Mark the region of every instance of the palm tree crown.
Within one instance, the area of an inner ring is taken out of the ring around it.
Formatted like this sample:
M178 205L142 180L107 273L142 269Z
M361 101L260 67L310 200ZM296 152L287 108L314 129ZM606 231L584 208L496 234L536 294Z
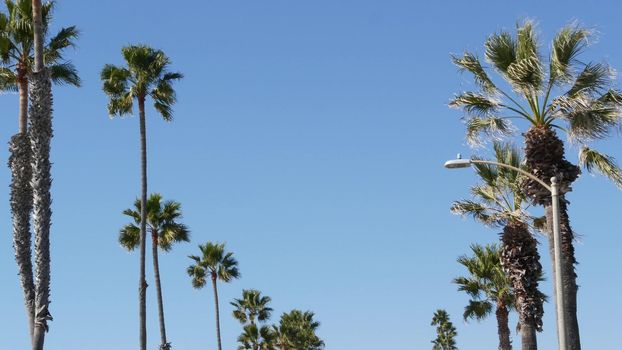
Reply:
M198 289L204 287L207 281L206 278L208 275L213 279L218 279L224 282L228 282L232 280L240 277L240 273L238 269L238 262L233 256L233 252L225 252L225 245L217 243L208 242L199 246L202 256L191 255L189 258L195 261L195 264L188 267L187 272L192 279L192 286Z
M449 106L463 109L466 115L467 139L472 143L479 143L479 136L483 134L493 138L512 134L514 130L509 120L514 117L524 120L533 128L547 129L554 128L565 131L571 140L581 145L579 160L588 171L597 170L613 180L617 185L622 185L622 173L612 157L600 153L588 147L590 141L606 137L621 121L622 93L613 88L613 71L606 63L584 63L577 59L587 46L591 31L572 24L561 29L552 41L547 67L543 59L533 21L526 21L517 27L516 37L505 31L490 35L485 44L485 59L510 86L512 93L507 92L488 75L488 68L483 65L475 54L466 51L462 56L453 56L453 61L460 69L472 73L479 90L463 92L454 97ZM552 97L554 93L559 93L558 97Z
M324 348L324 341L319 338L316 333L320 325L318 321L314 320L314 313L310 311L303 312L299 310L293 310L288 313L282 314L279 325L273 327L274 339L277 346L282 350L320 350Z
M473 318L480 320L488 316L493 311L493 306L500 302L509 307L513 306L513 301L514 297L510 287L509 281L501 267L499 257L499 250L495 244L483 247L477 244L470 247L474 254L474 257L461 256L457 261L468 269L469 277L459 277L452 281L459 286L458 290L466 292L472 298L466 308L463 315L465 320Z
M268 296L262 296L260 291L252 289L248 290L243 290L243 295L241 299L235 299L230 304L235 307L233 314L234 317L243 324L255 324L255 320L262 322L269 319L273 310L273 309L267 306L271 302L271 298Z
M265 325L259 326L255 324L248 324L244 326L244 331L238 338L238 344L239 342L238 350L275 350L274 339L275 335L271 327Z
M105 65L101 73L101 78L103 82L103 90L109 97L108 111L110 116L132 114L134 99L144 104L145 97L150 96L154 101L154 107L166 122L172 120L172 106L176 101L176 94L171 83L184 77L180 72L168 72L171 61L163 52L144 45L134 45L125 47L121 50L128 67L119 67L109 64Z
M0 58L2 65L0 69L0 91L7 90L13 91L18 90L19 79L25 79L28 74L32 73L34 66L34 35L32 11L32 0L6 0L7 13L0 13ZM69 61L63 58L62 53L64 49L75 46L75 40L79 37L79 32L75 26L63 28L49 39L44 49L44 62L50 73L50 77L54 83L80 86L81 82L74 65ZM48 37L48 30L55 4L53 0L42 5L42 24L44 37Z
M433 345L433 350L456 350L458 349L456 345L455 338L457 336L457 332L453 324L450 320L449 315L445 310L439 309L434 313L431 325L436 327L437 334L437 338L431 342L435 345Z
M161 194L155 193L150 195L146 205L147 213L147 221L148 231L157 235L158 247L164 251L170 251L174 243L183 242L188 242L190 238L189 228L185 225L177 221L182 218L181 207L181 203L170 200L163 203ZM134 203L135 209L127 209L122 213L132 218L135 221L126 225L120 230L119 241L122 246L129 250L134 250L140 245L140 222L141 202L138 198Z

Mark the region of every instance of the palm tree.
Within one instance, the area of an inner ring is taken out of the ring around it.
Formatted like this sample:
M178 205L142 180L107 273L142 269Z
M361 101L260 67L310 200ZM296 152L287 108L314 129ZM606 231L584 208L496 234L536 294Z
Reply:
M271 313L273 309L267 306L271 302L271 298L268 296L262 296L260 291L252 289L248 290L243 290L243 295L241 299L234 299L234 301L230 303L236 309L233 311L233 315L242 325L251 324L255 325L255 320L262 322L267 321L270 317Z
M157 292L158 304L159 321L161 340L160 350L167 350L172 347L167 341L165 325L161 283L158 254L158 246L162 251L167 252L171 250L174 243L190 241L189 232L187 226L177 221L182 218L181 205L179 202L171 201L162 202L162 195L155 193L150 195L147 202L147 231L151 232L152 244L153 265ZM136 200L134 204L135 210L129 209L124 210L124 214L132 218L135 222L127 224L120 230L119 239L120 244L125 248L132 251L140 245L140 229L139 227L141 219L141 200Z
M314 313L310 311L303 312L299 310L293 310L288 313L283 313L278 326L273 326L274 339L276 347L281 350L320 350L324 348L324 342L318 337L316 333L321 323L314 320Z
M622 187L622 172L613 158L588 147L591 141L604 138L621 123L622 93L613 88L612 69L605 63L584 63L577 58L587 46L592 32L573 24L563 27L553 39L547 63L543 59L533 22L527 21L518 25L516 37L505 31L491 35L485 42L485 58L509 85L513 93L508 93L493 81L475 54L467 52L461 56L454 56L453 61L458 67L473 74L480 91L468 91L455 96L450 106L461 108L466 112L467 138L476 143L479 135L494 137L510 135L514 130L508 118L515 118L526 123L524 133L526 165L535 176L548 183L553 175L561 180L560 223L561 227L564 297L569 339L569 350L580 350L580 339L576 308L577 291L573 237L567 212L567 201L564 194L570 190L570 185L579 175L580 169L565 159L564 143L557 135L555 129L565 131L570 140L581 146L579 156L580 164L590 171L597 170ZM552 242L552 204L549 192L534 181L525 179L523 189L532 202L545 207L550 242ZM554 245L550 243L551 252Z
M145 105L147 97L151 97L154 102L154 107L165 121L172 121L172 107L176 100L176 95L172 86L173 82L184 77L181 73L168 71L171 61L163 52L144 45L125 46L121 51L128 67L120 67L108 64L102 69L101 76L104 92L109 96L108 111L111 117L132 114L135 99L138 103L140 128L141 180L140 265L139 290L140 350L146 350L146 292L147 284L145 278L146 211L147 193L147 158Z
M544 296L537 288L542 275L542 268L539 254L537 250L537 241L532 234L532 223L539 221L530 216L527 212L523 194L520 188L520 175L517 171L502 167L477 164L476 170L483 183L472 187L473 200L455 201L451 209L456 214L472 216L476 220L490 227L502 227L500 259L501 265L510 282L515 299L515 305L519 314L522 350L533 350L537 349L536 331L542 331L542 321ZM497 162L521 169L522 160L519 151L510 145L495 142L493 146Z
M188 257L196 263L188 267L187 272L192 279L192 284L194 288L199 289L205 286L208 276L211 280L214 293L215 303L216 329L218 345L218 349L222 350L220 333L219 306L217 286L217 280L227 282L240 277L238 267L238 263L231 252L225 252L225 244L207 242L205 245L198 245L202 255L198 256L192 255Z
M455 339L457 332L455 328L450 320L449 315L445 310L439 309L434 313L431 325L436 327L437 334L437 338L431 342L434 344L432 350L457 350Z
M238 344L239 342L238 350L275 350L274 341L274 334L272 328L265 325L260 326L250 323L244 326L244 331L238 338Z
M466 267L469 273L469 277L458 277L452 281L459 286L458 290L466 292L471 298L465 309L463 316L465 320L472 319L482 320L491 314L494 307L497 320L500 350L512 350L508 322L509 309L513 306L514 296L511 290L509 281L501 267L498 249L496 245L488 245L484 247L477 245L471 245L474 257L461 256L457 262Z
M14 247L27 309L31 339L34 332L34 287L31 250L30 216L32 211L32 189L30 182L32 176L31 151L27 131L28 115L28 90L29 76L33 73L34 63L33 50L34 40L32 0L5 1L7 13L0 13L0 91L17 91L19 95L18 133L13 136L9 143L10 156L9 163L12 172L11 191L11 207L13 226ZM48 41L44 49L43 59L53 82L59 84L81 85L75 68L70 62L63 59L61 51L73 45L79 33L74 26L62 29ZM41 21L44 37L49 36L47 31L55 3L51 1L41 5Z

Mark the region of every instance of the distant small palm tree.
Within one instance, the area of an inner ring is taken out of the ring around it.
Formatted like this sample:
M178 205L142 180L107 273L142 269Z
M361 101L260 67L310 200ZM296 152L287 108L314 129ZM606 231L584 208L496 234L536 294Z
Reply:
M260 322L266 321L270 318L271 312L274 310L267 305L271 302L270 296L262 296L260 291L252 289L248 290L243 290L243 295L241 299L235 299L230 304L235 307L233 315L242 325L251 324L256 324L256 320Z
M325 345L324 341L320 339L316 332L320 325L320 323L314 319L315 314L310 311L303 312L299 310L293 310L288 313L283 313L278 326L273 326L275 346L280 350L319 350L323 349Z
M158 251L158 247L165 252L170 251L174 243L183 242L187 242L190 240L189 231L186 225L177 221L182 218L181 205L179 202L171 201L162 202L162 195L155 193L151 194L147 202L147 230L151 233L152 245L153 265L155 277L158 305L159 321L161 340L160 350L167 350L171 347L166 336L165 321L159 264ZM139 227L141 219L141 200L136 200L134 204L135 210L129 209L124 210L124 214L132 218L135 221L126 225L120 230L119 241L123 247L131 251L137 248L140 244L140 229Z
M497 246L493 244L483 247L479 245L472 245L471 249L474 253L473 257L462 256L458 259L459 263L468 269L469 276L456 278L453 282L459 286L458 290L466 292L471 298L464 312L464 320L473 319L482 320L491 314L494 308L497 320L500 350L511 350L510 333L508 323L509 310L513 307L514 300L509 281L502 269Z
M260 326L250 323L244 326L244 331L238 338L238 344L239 342L238 350L275 350L274 339L274 333L271 327L264 325Z
M431 342L434 344L432 350L456 350L458 349L456 345L455 338L457 336L457 332L455 328L450 320L449 315L445 310L439 309L434 313L431 325L436 326L437 335L436 339Z
M147 170L146 117L145 105L147 97L151 97L154 102L154 108L162 117L166 121L172 121L172 107L176 101L176 94L171 83L184 77L181 73L168 71L171 61L164 52L144 45L132 45L124 47L121 51L128 67L120 67L108 64L102 69L101 76L104 92L109 96L108 111L110 116L120 116L132 113L135 99L138 104L140 131L141 183L140 262L139 291L139 317L140 327L139 332L140 350L146 350L147 343L146 318L146 290L147 286L145 269L146 237Z
M201 256L192 255L188 257L196 263L187 268L187 273L192 279L192 284L194 288L199 289L203 288L207 282L207 278L211 279L214 293L215 303L216 327L218 349L222 350L220 330L219 310L219 306L217 284L217 280L227 282L240 277L237 260L233 257L233 253L225 251L225 245L216 243L207 242L205 245L199 245Z

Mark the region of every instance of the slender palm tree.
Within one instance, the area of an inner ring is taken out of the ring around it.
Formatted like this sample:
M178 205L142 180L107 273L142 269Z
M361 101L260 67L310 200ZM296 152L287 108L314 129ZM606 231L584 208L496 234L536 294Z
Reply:
M589 172L595 170L608 177L618 185L622 187L622 172L613 158L588 147L591 141L604 138L621 123L622 93L613 88L613 71L606 63L585 63L578 58L588 45L592 32L573 23L563 28L553 38L548 60L544 60L532 20L517 25L516 37L504 30L489 36L485 44L485 59L510 86L511 92L493 81L476 55L468 52L461 56L454 56L453 61L461 69L471 72L480 91L467 91L456 96L449 105L464 110L466 114L467 138L476 143L480 135L495 137L510 135L516 129L509 123L509 118L516 118L527 126L521 131L524 136L526 164L533 174L549 184L553 175L561 180L560 222L561 226L564 306L568 322L569 350L580 350L580 339L577 315L577 290L573 236L568 217L565 193L569 191L571 183L579 176L580 168L565 160L564 142L558 137L556 130L565 132L571 141L580 146L579 161ZM534 204L544 205L550 242L552 242L552 204L549 192L534 181L524 180L523 190ZM554 245L549 244L551 252Z
M110 116L120 116L132 113L135 99L138 104L140 131L141 185L140 259L139 296L139 336L140 350L146 350L146 292L147 284L145 279L146 231L147 174L146 116L145 105L148 96L154 101L154 108L162 117L166 121L172 121L172 107L176 101L176 95L172 85L174 81L182 79L183 75L177 72L169 72L171 61L163 52L144 45L133 45L122 48L122 53L128 67L120 67L109 64L105 65L101 73L104 92L109 96L108 111Z
M187 242L191 239L187 226L177 221L182 218L181 206L180 202L170 201L163 202L160 194L155 193L150 195L147 202L147 231L151 232L153 264L157 293L159 321L161 340L160 350L170 350L171 344L167 341L160 273L158 253L158 246L162 251L167 252L171 250L174 243ZM120 244L125 248L132 251L140 245L140 241L141 201L137 199L134 204L135 209L127 209L122 213L132 218L135 222L127 224L120 230L119 239Z
M31 0L5 1L7 13L0 13L0 91L17 91L19 95L18 131L9 142L10 155L9 164L12 173L11 190L11 210L12 214L14 247L28 316L31 339L34 332L34 288L31 247L30 217L32 210L32 188L30 184L32 175L31 152L27 130L28 116L28 90L29 76L33 73L34 63L33 51L34 47L33 12ZM54 83L80 86L80 81L76 70L70 61L63 60L62 51L73 46L78 35L75 25L62 29L48 40L44 49L44 62ZM55 3L51 1L41 5L43 36L48 38L48 28Z
M320 350L324 348L324 341L320 339L317 333L320 323L314 319L314 313L310 311L303 312L299 310L293 310L288 313L283 313L278 326L273 326L274 339L275 345L279 350Z
M456 350L458 349L456 345L455 338L457 336L457 332L450 319L449 314L445 310L439 309L434 313L431 325L436 327L437 334L437 338L431 342L434 344L432 350Z
M457 277L453 282L459 286L457 290L466 292L471 298L465 309L463 316L465 320L472 319L482 320L490 315L494 308L497 322L500 350L511 350L511 345L508 315L514 301L514 296L511 289L509 280L501 267L499 250L496 245L488 245L484 247L472 244L471 249L474 253L473 257L461 256L457 261L468 269L469 275L465 277Z
M234 308L233 315L242 325L251 324L256 324L256 320L260 322L267 321L270 317L273 309L267 306L271 301L270 296L262 296L260 291L252 289L248 290L243 290L241 299L234 299L234 301L230 303Z
M473 200L463 200L454 202L451 209L455 214L468 215L487 226L495 228L502 228L500 258L501 265L510 282L515 299L515 305L519 315L522 350L533 350L537 349L536 331L542 331L542 320L544 295L539 291L538 287L542 274L542 268L537 247L537 240L533 237L534 223L538 223L538 219L531 217L527 211L527 205L520 187L520 175L517 171L506 168L487 165L477 164L476 169L482 183L472 187ZM502 144L494 142L494 150L497 162L519 168L523 167L519 151L509 144Z
M233 256L233 252L225 252L225 245L217 243L208 242L203 245L199 245L201 256L192 255L188 257L196 263L187 268L187 273L192 279L192 284L194 288L199 289L204 287L207 282L207 278L211 278L215 301L216 329L218 346L218 350L222 350L220 330L219 305L218 297L217 282L219 280L223 282L229 282L240 277L237 260Z
M238 344L239 342L238 350L275 350L274 339L274 332L270 326L264 325L259 326L250 322L249 324L245 325L243 333L238 338Z

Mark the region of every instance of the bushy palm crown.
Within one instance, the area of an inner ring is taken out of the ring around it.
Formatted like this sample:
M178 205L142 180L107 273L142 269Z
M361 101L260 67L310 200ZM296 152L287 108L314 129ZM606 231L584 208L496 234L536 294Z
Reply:
M109 96L108 111L111 116L131 114L135 98L142 102L149 95L154 101L154 107L163 118L168 121L172 120L172 106L176 101L176 94L172 86L173 82L184 77L180 72L168 72L171 61L163 52L144 45L125 46L121 51L128 67L120 67L109 64L105 65L101 73L101 78L104 92Z
M431 342L435 345L433 345L433 350L457 350L455 339L457 332L451 321L450 321L448 313L444 310L438 310L434 313L431 325L433 326L437 326L437 338Z
M244 324L248 323L255 324L255 320L262 322L269 319L273 310L273 309L267 306L271 302L271 298L267 296L262 296L260 291L252 289L248 290L243 290L243 295L241 299L235 299L230 304L235 307L233 315L240 323Z
M473 163L477 173L483 182L472 187L471 192L474 199L455 201L451 208L452 213L463 215L470 215L476 220L488 226L501 227L512 221L518 221L528 223L535 221L526 211L529 205L524 199L519 180L521 175L518 171L508 168L485 164ZM504 144L496 142L493 145L496 161L518 168L524 168L519 150L509 144Z
M293 310L288 313L284 313L281 317L279 325L274 327L275 340L281 349L295 350L319 350L324 348L324 342L317 336L316 332L320 325L320 323L314 320L314 313L310 311L303 312L299 310Z
M275 335L270 327L265 325L261 326L258 326L254 324L249 324L244 327L244 331L238 338L238 344L239 342L238 350L275 350L274 337Z
M192 285L196 288L201 288L206 284L208 276L214 279L219 279L222 281L227 282L240 277L240 273L237 267L238 263L231 252L225 252L225 245L221 244L209 242L199 246L202 256L192 255L188 257L196 262L187 268L187 273L192 279Z
M606 63L583 63L577 59L587 46L592 32L572 23L559 31L553 40L548 60L543 59L533 22L526 21L518 26L516 37L504 31L491 35L485 42L485 59L511 87L511 92L506 91L493 81L488 74L488 68L483 65L475 54L467 52L460 56L453 56L453 61L460 69L472 73L479 91L468 91L455 96L450 105L464 110L467 129L467 139L472 143L478 143L482 134L494 138L510 135L515 130L508 119L515 118L526 120L532 127L555 128L565 131L570 140L581 145L579 160L590 171L595 169L612 179L617 185L622 185L622 172L615 163L613 158L588 147L588 142L607 136L611 130L620 125L622 100L622 93L613 87L613 71Z
M169 251L174 243L183 242L188 242L190 238L189 228L185 225L177 221L182 218L181 204L172 200L166 201L162 201L162 195L155 193L148 198L146 207L147 213L147 230L153 234L157 234L158 246L165 251ZM120 244L125 248L129 250L133 250L139 246L140 242L141 201L137 199L134 204L135 209L127 209L122 213L132 218L135 221L126 225L120 230L119 239Z
M32 0L4 0L8 13L0 13L0 91L13 91L17 90L18 79L23 75L31 73L34 67L34 32L32 16ZM74 65L69 61L64 59L62 55L63 50L74 46L79 33L75 26L71 26L62 29L48 40L44 49L44 63L49 70L53 82L57 84L68 84L80 87L81 81ZM42 22L44 39L48 37L48 28L52 18L52 13L55 6L55 1L50 1L42 5Z
M472 318L480 320L488 316L493 310L494 306L499 301L508 307L512 307L514 299L509 280L501 267L499 250L496 245L488 245L484 247L476 244L470 247L474 254L473 257L461 256L457 261L468 269L469 277L458 277L452 281L458 285L458 290L466 292L472 299L466 307L463 315L465 320Z

